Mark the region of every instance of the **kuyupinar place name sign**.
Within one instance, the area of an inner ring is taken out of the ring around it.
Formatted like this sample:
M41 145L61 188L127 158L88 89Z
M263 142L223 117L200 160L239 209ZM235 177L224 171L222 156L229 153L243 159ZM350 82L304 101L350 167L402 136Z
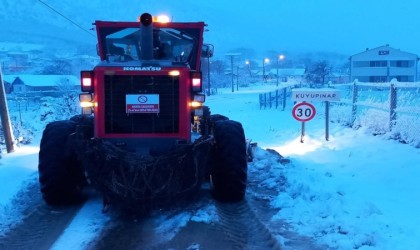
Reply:
M301 89L292 89L292 101L300 102L305 101L339 101L340 99L340 94L339 90L326 88L320 89L299 88Z
M330 101L340 101L340 93L338 90L329 88L316 89L304 88L299 89L292 89L292 101L297 103L292 110L292 114L295 119L302 122L301 135L301 142L304 143L305 129L305 122L311 120L315 115L316 111L315 106L308 102L325 102L325 137L328 142L329 138L329 111Z

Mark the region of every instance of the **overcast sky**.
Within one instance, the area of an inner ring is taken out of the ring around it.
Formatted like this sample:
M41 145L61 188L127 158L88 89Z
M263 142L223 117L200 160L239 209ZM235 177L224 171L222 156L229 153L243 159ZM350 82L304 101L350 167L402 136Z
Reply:
M342 53L346 55L352 55L360 52L367 48L373 48L387 44L395 48L420 55L420 15L420 1L415 0L291 0L263 1L259 2L246 0L212 0L205 1L187 0L183 1L155 0L138 0L141 12L147 11L153 14L166 13L172 16L175 21L204 21L209 24L210 33L206 34L206 42L214 43L218 52L224 52L237 47L245 47L254 48L262 52L269 50L286 51L325 51Z

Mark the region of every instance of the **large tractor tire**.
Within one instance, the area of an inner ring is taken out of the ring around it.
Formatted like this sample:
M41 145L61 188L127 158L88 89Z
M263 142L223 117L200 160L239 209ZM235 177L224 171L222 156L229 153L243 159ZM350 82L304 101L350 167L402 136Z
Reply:
M213 153L214 160L211 172L211 181L213 186L213 190L215 198L221 201L233 202L243 200L246 191L247 173L246 141L242 125L238 122L230 120L222 120L215 122L213 131L215 142Z
M74 152L74 148L69 145L69 135L75 132L76 128L76 124L74 121L67 120L63 121L56 121L48 124L43 133L40 145L39 159L39 163L38 167L41 192L46 203L50 205L68 205L77 203L81 201L81 191L85 181L84 173L80 164Z

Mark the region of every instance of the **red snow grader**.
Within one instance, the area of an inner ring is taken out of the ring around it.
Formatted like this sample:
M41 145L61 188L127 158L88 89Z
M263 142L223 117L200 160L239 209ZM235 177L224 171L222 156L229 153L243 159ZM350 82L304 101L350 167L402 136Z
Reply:
M146 13L139 17L139 22L95 21L98 40L97 50L101 61L93 70L81 72L81 93L79 97L83 113L68 120L51 122L47 125L42 136L39 155L39 178L41 191L44 199L49 205L63 205L78 202L85 187L92 186L103 196L105 204L116 204L131 208L167 204L189 196L205 182L210 182L215 198L227 201L235 201L243 199L246 190L247 172L247 163L250 159L250 151L241 124L221 115L211 115L208 107L204 106L205 96L202 92L202 74L200 70L201 58L212 57L213 47L203 43L204 22L176 22L162 21Z

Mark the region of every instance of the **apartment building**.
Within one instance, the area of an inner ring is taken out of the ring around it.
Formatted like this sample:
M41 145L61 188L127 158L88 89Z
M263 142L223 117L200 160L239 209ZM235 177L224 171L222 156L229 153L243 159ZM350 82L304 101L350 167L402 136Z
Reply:
M417 67L419 58L415 54L406 52L393 48L388 45L384 45L373 49L367 49L363 52L354 55L349 58L350 62L350 81L354 81L356 78L360 82L388 82L395 78L400 82L413 82L417 81Z

